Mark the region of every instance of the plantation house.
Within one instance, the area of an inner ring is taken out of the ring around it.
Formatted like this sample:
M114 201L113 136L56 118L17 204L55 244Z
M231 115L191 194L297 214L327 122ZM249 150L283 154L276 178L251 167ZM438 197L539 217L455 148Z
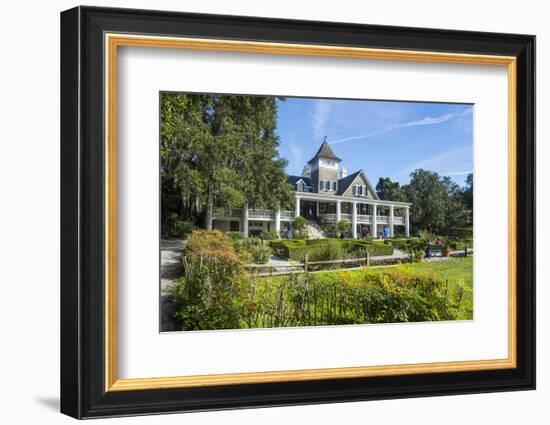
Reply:
M355 238L364 236L379 237L392 237L398 232L409 237L409 213L410 203L380 200L363 169L349 175L341 163L343 161L335 155L325 139L313 158L308 162L302 176L288 176L288 181L294 188L295 205L293 210L273 210L242 208L230 209L217 208L213 213L214 227L223 231L240 231L247 235L254 235L263 230L274 230L286 236L291 228L291 222L299 215L309 220L335 224L346 219L351 225L351 236Z

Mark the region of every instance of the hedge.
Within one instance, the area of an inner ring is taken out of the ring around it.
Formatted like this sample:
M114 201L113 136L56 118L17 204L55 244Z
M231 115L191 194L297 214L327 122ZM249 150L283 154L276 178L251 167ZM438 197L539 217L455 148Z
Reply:
M320 261L346 258L348 257L355 258L364 256L367 252L372 256L388 256L393 254L394 247L380 242L346 239L329 238L325 239L301 240L275 241L270 242L270 246L276 254L294 261L303 261L306 253L310 261Z
M466 228L458 227L449 227L445 232L445 236L450 237L454 237L463 239L464 238L473 238L473 228L471 227L464 227Z
M290 250L297 248L306 246L306 240L278 240L276 241L269 241L269 244L275 254L286 258L290 258Z

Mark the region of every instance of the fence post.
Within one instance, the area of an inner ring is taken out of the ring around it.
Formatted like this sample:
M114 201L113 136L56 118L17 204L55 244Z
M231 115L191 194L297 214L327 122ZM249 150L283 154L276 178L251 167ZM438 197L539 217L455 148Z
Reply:
M306 252L304 256L304 272L307 273L308 271L308 253Z
M465 244L464 251L464 256L467 257L467 247Z
M367 250L367 257L366 255L367 263L367 267L370 267L370 254Z

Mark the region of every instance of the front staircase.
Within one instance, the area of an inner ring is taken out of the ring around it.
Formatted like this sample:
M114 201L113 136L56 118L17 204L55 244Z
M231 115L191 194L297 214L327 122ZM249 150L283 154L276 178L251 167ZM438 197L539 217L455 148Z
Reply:
M308 221L306 225L306 230L308 234L309 239L315 239L326 238L327 236L324 230L323 229L316 221L312 220L308 220Z

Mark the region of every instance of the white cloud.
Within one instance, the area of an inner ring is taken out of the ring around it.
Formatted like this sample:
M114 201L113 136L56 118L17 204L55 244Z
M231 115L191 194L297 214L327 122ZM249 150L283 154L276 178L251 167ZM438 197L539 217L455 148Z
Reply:
M302 153L300 149L295 145L291 143L288 146L292 157L289 162L289 168L294 171L292 172L295 174L301 174L301 170L300 167L303 166L302 159Z
M452 150L438 154L396 171L393 175L399 179L406 176L408 177L410 173L417 169L425 169L435 167L437 170L442 164L446 168L457 167L460 165L456 163L457 158L460 158L460 154L470 151L470 147L462 147L457 149ZM437 172L441 175L445 175L449 176L466 174L472 171L467 171L463 172L461 171L454 174L443 172Z
M321 140L325 137L326 133L326 125L329 114L331 108L331 104L326 100L317 100L314 108L312 114L312 120L311 120L314 137L316 141Z
M436 125L450 120L456 117L465 116L472 113L472 108L469 108L462 112L450 113L435 117L426 117L421 119L404 123L390 125L376 131L365 134L329 141L330 144L337 144L360 139L365 139L374 136L390 132L401 128L419 126Z

